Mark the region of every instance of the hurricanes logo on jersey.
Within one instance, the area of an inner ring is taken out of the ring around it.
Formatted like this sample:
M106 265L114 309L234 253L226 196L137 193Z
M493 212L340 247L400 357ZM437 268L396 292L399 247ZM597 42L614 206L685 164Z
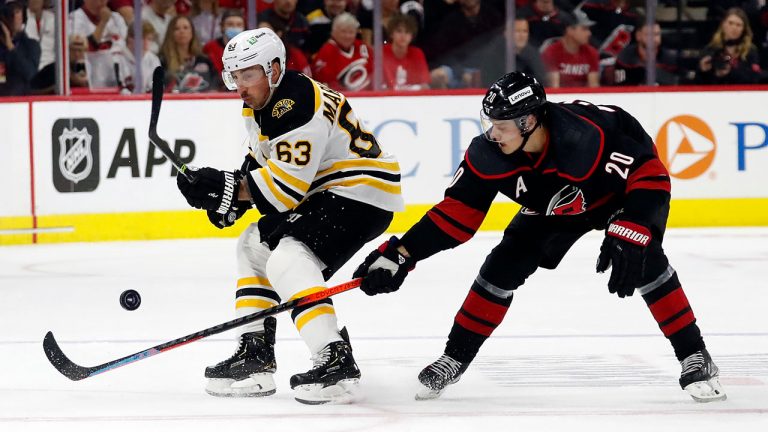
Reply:
M710 128L704 121L697 117L689 115L680 115L667 120L661 127L656 138L656 143L660 158L672 176L682 179L691 179L702 175L711 165L714 159L716 151L716 143L714 134Z
M277 102L273 108L272 113L272 117L279 118L286 113L291 110L295 102L290 99L282 99Z
M546 215L574 215L586 212L586 201L583 192L577 187L569 185L560 190L550 201Z

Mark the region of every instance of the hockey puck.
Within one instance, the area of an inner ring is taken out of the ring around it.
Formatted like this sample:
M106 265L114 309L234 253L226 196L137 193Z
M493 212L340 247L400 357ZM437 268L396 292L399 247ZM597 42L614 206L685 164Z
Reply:
M134 290L130 289L123 292L120 296L120 304L125 310L132 311L138 309L141 303L141 298L138 292Z

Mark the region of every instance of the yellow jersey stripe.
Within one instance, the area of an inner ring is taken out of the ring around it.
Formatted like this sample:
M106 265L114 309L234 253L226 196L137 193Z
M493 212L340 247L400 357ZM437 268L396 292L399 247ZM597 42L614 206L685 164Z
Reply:
M313 86L314 94L314 111L312 111L316 113L319 109L321 105L321 95L320 90L317 84L314 80L310 80Z
M320 177L327 174L333 173L333 172L348 168L358 168L362 167L369 168L378 168L385 170L400 173L399 162L384 162L369 158L361 158L359 159L355 159L340 161L335 163L330 167L318 173L316 177Z
M284 182L289 184L293 186L299 190L303 193L307 192L311 184L304 182L304 181L289 174L283 170L276 164L272 160L267 160L267 163L272 173L278 177Z
M258 170L261 171L261 176L264 181L272 194L275 198L283 204L286 208L291 209L295 207L298 203L291 198L282 193L274 183L274 182L266 168L262 168Z
M268 279L263 277L245 277L247 278L242 278L237 281L237 287L240 288L244 286L256 285L260 286L271 287L271 285Z
M323 286L314 286L316 287L309 288L299 292L293 295L288 301L292 300L322 291L326 288Z
M242 108L242 116L245 117L253 117L253 109L251 108L244 108L246 107Z
M335 315L335 310L333 306L325 305L310 310L303 314L296 320L295 324L296 328L300 331L308 322L320 315L328 314Z
M265 135L262 135L260 131L258 133L258 137L260 141L265 141L269 140L269 137Z
M320 187L323 189L327 189L336 186L353 187L351 186L365 185L371 187L393 194L401 194L401 185L393 185L382 182L373 178L367 177L369 178L362 178L325 183Z
M236 306L235 304L236 309L245 308L252 308L267 309L275 306L278 304L275 302L271 302L266 300L258 299L241 299L236 301Z

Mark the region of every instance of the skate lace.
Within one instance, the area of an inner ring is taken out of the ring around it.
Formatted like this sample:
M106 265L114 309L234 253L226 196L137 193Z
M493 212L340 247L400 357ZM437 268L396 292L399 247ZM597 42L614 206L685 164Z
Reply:
M687 357L681 361L682 371L682 375L685 375L694 372L703 368L705 364L705 360L703 354L699 351Z
M316 354L311 356L311 359L313 363L313 369L318 369L316 368L323 367L330 360L330 356L331 352L330 345L328 345Z
M441 357L429 366L432 371L444 378L449 378L451 379L457 375L462 367L462 363L458 361L447 355L443 354Z

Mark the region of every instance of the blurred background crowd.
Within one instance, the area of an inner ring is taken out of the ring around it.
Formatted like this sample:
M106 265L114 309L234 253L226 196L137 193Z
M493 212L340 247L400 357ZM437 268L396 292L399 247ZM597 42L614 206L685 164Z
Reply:
M56 94L64 75L72 93L140 93L150 91L152 70L159 64L166 68L167 92L223 92L221 56L226 42L245 28L270 27L284 40L288 54L287 66L341 91L389 90L398 91L486 87L509 69L529 72L548 87L577 87L702 84L756 84L768 82L768 7L765 0L738 1L554 0L375 0L305 0L64 0L57 5L66 23L66 40L63 44L55 9L55 0L0 0L0 96ZM374 68L380 71L374 81ZM140 69L140 80L133 76Z

